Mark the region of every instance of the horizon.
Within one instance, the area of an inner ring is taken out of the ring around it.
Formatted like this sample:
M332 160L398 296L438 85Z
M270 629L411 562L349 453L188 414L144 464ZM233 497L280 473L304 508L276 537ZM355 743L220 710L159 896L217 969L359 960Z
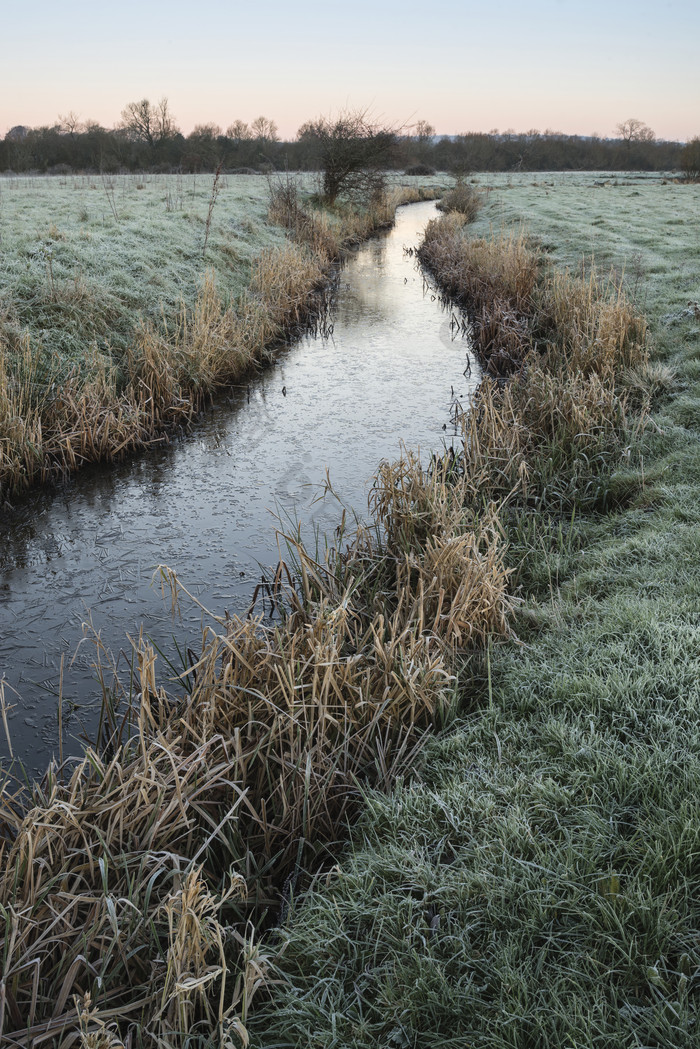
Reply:
M492 127L487 131L468 129L458 132L442 132L436 131L430 137L433 142L444 139L453 140L461 136L478 135L503 138L507 136L520 137L556 137L590 139L596 138L602 141L622 141L622 137L619 133L607 134L572 132L552 128L520 130L511 127L502 129ZM59 129L60 120L56 119L53 123L33 125L18 123L0 131L0 142L11 132L20 127L28 132ZM199 126L205 127L216 124L212 121L201 120L187 130L181 128L175 119L176 126L173 134L181 134L186 138ZM98 124L105 132L112 133L120 129L120 121L110 124ZM684 144L688 139L669 139L656 134L655 141ZM411 137L415 124L398 129L399 136ZM278 141L283 144L294 142L297 137L295 133L287 138L280 133ZM216 137L227 137L225 128L217 125L219 133ZM76 129L76 134L84 133L86 129L81 122L81 126ZM98 123L87 118L86 123ZM69 134L66 130L60 129L62 134Z
M536 0L526 8L512 0L504 0L495 11L467 4L455 11L447 0L435 0L427 33L417 5L357 0L351 22L345 12L329 10L317 0L304 0L293 10L278 0L256 9L216 2L196 24L182 0L143 6L126 0L118 14L74 0L59 8L40 0L30 10L10 10L4 18L7 41L31 41L31 47L11 47L0 72L0 135L17 126L54 126L68 112L113 129L130 101L167 97L178 126L187 136L197 123L215 123L224 129L238 118L249 123L261 114L277 123L281 140L291 141L304 121L345 108L367 108L385 123L405 125L424 119L441 135L521 129L555 129L563 134L615 138L615 126L632 115L647 124L660 140L685 141L700 134L700 65L693 51L700 26L700 6L685 0L669 0L663 5L622 0L613 8L602 0Z

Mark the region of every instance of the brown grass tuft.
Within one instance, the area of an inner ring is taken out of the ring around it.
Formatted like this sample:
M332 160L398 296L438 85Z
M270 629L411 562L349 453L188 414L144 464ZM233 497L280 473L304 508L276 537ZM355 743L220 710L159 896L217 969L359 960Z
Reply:
M475 410L464 421L464 469L474 503L487 498L507 501L516 498L531 504L569 506L583 500L594 503L604 498L605 479L628 443L628 390L642 390L648 358L646 324L629 303L618 284L603 281L594 273L584 280L544 268L538 254L519 233L469 241L458 216L452 214L430 225L420 254L446 292L471 311L474 342L487 375L500 381L485 381L479 391Z
M551 367L586 376L595 373L604 378L617 380L624 369L640 367L648 362L646 321L634 309L625 296L620 284L611 279L604 281L593 272L588 279L577 279L566 273L553 271L540 289L537 298L537 335L546 342L552 356Z
M532 348L531 324L534 305L533 297L537 282L540 263L539 256L527 243L523 234L504 234L496 238L468 240L463 234L465 220L457 211L430 223L419 252L420 259L435 276L440 286L447 295L470 313L474 343L487 371L494 376L506 376L517 370Z
M453 188L443 195L437 206L439 210L446 212L456 212L462 215L465 223L473 222L483 206L483 196L476 188L459 178Z

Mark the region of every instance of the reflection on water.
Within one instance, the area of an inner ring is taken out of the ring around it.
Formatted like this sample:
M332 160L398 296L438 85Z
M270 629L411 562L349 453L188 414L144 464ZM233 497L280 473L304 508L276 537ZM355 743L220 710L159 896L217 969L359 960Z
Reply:
M466 342L453 339L449 320L404 249L417 244L435 205L428 202L399 209L394 230L362 247L341 272L329 336L305 339L284 350L275 366L226 398L185 437L109 469L90 468L55 493L38 493L0 522L0 676L19 693L20 701L6 686L6 701L16 705L8 718L14 750L32 772L41 769L58 747L56 695L60 662L64 656L63 719L65 752L78 749L71 739L95 729L100 695L94 677L95 641L81 641L87 621L112 651L129 650L127 635L138 631L138 623L175 662L173 635L197 637L201 610L182 606L183 623L173 621L151 576L157 563L167 563L204 605L216 612L246 610L262 566L276 562L275 513L300 521L307 536L313 527L330 532L340 519L334 499L317 500L328 467L336 494L362 516L366 508L369 483L381 459L397 457L402 441L411 448L440 449L449 431L451 407L456 397L466 403L478 379L475 368L463 375L468 358Z

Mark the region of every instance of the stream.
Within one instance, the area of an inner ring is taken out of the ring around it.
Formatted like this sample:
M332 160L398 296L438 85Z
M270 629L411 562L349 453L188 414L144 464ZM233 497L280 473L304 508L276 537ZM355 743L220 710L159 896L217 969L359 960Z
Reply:
M59 747L58 691L63 660L61 722L64 757L79 752L81 739L94 739L102 695L95 676L96 637L115 655L131 652L127 635L138 636L139 628L181 669L174 639L198 649L202 611L183 598L180 617L174 620L153 576L157 564L166 563L203 605L217 614L246 612L263 567L277 562L276 525L301 529L307 540L334 531L343 511L334 496L319 498L328 469L334 493L348 509L365 517L371 480L381 460L398 458L403 444L426 455L450 442L456 401L466 407L480 374L466 343L406 249L417 247L428 220L436 216L435 204L427 202L399 208L394 228L359 248L342 268L327 327L322 334L307 336L280 351L274 365L218 400L184 436L130 457L116 466L88 468L59 487L34 492L0 519L0 679L13 753L30 776L41 775ZM11 761L4 725L0 721L0 766ZM160 658L161 676L167 676L167 665Z

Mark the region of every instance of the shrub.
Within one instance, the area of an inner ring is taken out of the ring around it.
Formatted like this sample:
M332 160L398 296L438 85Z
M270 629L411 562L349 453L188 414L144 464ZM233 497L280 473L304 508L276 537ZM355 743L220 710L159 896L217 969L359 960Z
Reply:
M458 212L464 215L468 222L474 221L483 204L482 195L473 187L459 178L452 190L445 194L437 206L441 210L447 212Z
M410 166L405 169L405 174L409 176L431 176L435 175L435 169L423 163L417 163Z
M681 165L686 178L691 181L696 181L700 180L700 136L697 136L688 141L681 154Z

